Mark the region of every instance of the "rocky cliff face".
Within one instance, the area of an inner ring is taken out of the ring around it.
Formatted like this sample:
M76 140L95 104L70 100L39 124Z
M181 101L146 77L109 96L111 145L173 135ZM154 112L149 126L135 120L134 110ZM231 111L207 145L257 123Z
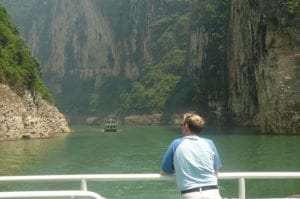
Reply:
M42 1L36 0L31 1L32 7L28 6L28 10L25 11L20 15L13 14L13 17L20 27L34 55L40 58L46 79L54 94L60 94L64 88L63 79L72 77L83 81L88 80L92 80L95 86L100 85L104 76L111 75L118 75L127 77L133 79L137 77L139 72L137 65L138 60L135 60L133 55L139 49L139 59L143 60L147 53L143 42L139 43L142 39L146 44L147 39L145 39L141 30L137 36L137 29L141 29L141 23L147 33L147 19L142 17L152 13L141 13L140 7L147 7L147 3L121 1L119 2L99 1L47 0ZM14 13L20 4L8 1L4 1L8 10ZM119 13L121 9L124 13Z
M227 43L227 30L229 3L225 1L220 1L216 0L206 1L197 0L196 7L194 10L193 18L191 20L195 25L191 26L188 65L188 71L189 71L196 88L197 96L206 109L205 111L212 117L214 121L223 122L227 117L226 113L227 109L228 88L227 67L227 59L226 55Z
M211 34L216 34L203 22L198 24L192 31L190 37L191 38L189 63L191 74L197 86L197 91L202 100L208 102L209 109L215 115L216 119L234 123L239 125L243 124L248 125L257 125L261 126L263 132L267 132L273 134L296 134L300 132L300 101L299 72L300 68L299 63L299 51L300 17L299 5L293 1L263 1L255 0L251 1L241 0L231 0L230 8L227 47L227 62L223 68L219 63L219 68L211 74L210 65L214 60L208 60L209 44L215 41ZM218 58L218 54L215 54L216 58ZM217 74L222 74L219 78Z
M6 85L0 84L0 141L5 140L12 140L24 138L45 138L53 136L57 134L70 132L67 122L65 118L57 109L57 108L47 103L47 102L40 98L33 99L29 92L22 97L19 96Z
M188 61L188 69L197 88L197 94L201 103L207 103L207 111L211 111L215 115L217 120L231 120L236 124L253 124L262 126L262 131L277 134L294 134L300 132L299 111L300 107L299 86L299 26L300 22L299 11L293 10L297 1L287 0L266 1L256 0L231 0L228 35L220 40L226 40L227 57L224 53L223 59L216 63L215 58L223 54L216 54L209 44L216 42L211 33L201 24L193 29L189 34L190 39ZM13 16L19 25L34 54L41 59L46 81L58 101L63 97L68 104L75 101L79 106L87 102L89 94L94 92L105 76L112 75L136 79L139 75L145 61L155 61L155 52L150 51L156 42L152 34L159 34L161 30L152 31L155 27L154 21L161 16L174 14L174 10L183 10L178 8L171 8L172 1L165 7L165 1L137 1L133 0L115 1L31 0L30 6L35 6L17 17ZM19 1L16 5L11 4L12 0L3 0L10 11L21 5ZM169 20L160 20L156 23L169 25ZM87 97L81 101L82 96Z
M89 101L89 95L95 93L102 83L104 78L111 75L124 77L130 79L135 79L139 76L141 63L150 56L147 46L149 41L149 19L154 9L153 4L142 1L94 1L90 0L84 1L62 0L33 0L26 4L26 2L10 1L3 0L7 9L12 13L12 17L20 27L21 31L30 47L34 55L40 59L45 81L56 100L59 107L68 109L78 109L76 107L87 109ZM20 6L23 6L20 12ZM75 98L79 100L72 100Z
M299 133L300 127L300 84L299 73L300 67L298 59L299 54L300 30L300 18L299 11L293 10L292 1L260 1L232 0L231 7L231 14L229 30L230 45L228 53L229 83L229 110L235 120L251 121L260 124L264 132L279 134L294 134Z
M62 1L58 0L51 1L35 2L40 11L32 14L36 17L30 19L29 25L27 25L28 31L25 30L26 39L31 47L33 53L40 58L42 62L43 70L47 74L46 81L55 95L59 94L64 90L62 82L64 77L84 80L93 79L97 85L105 74L113 74L117 75L120 70L118 62L114 61L118 56L118 52L115 47L109 22L105 16L97 8L95 1L76 1L66 0Z

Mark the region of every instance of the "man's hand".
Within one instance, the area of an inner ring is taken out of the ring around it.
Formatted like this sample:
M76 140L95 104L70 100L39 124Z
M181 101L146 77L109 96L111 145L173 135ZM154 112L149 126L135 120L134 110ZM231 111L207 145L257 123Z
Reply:
M172 175L173 173L166 172L162 170L160 172L161 175Z

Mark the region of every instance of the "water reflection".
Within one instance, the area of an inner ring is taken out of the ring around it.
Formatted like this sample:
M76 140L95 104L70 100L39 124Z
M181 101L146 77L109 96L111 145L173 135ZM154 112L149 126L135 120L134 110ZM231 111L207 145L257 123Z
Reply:
M64 146L65 138L69 135L63 135L50 139L36 139L28 140L10 141L0 142L0 175L27 175L39 173L39 170L45 167L43 165L57 153Z

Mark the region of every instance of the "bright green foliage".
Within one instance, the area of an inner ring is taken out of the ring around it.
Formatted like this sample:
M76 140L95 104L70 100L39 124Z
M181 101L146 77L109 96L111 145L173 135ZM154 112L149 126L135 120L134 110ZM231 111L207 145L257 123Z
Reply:
M18 94L22 95L26 89L30 91L35 96L36 92L40 93L43 98L51 102L53 100L50 94L41 79L41 74L39 66L39 63L36 58L32 57L29 50L26 46L24 42L20 37L17 28L10 20L5 9L0 5L0 83L4 83L10 85Z

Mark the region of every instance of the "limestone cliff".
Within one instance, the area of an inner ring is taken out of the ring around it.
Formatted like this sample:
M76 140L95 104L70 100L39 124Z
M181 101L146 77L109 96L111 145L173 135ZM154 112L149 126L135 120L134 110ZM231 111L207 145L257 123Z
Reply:
M227 36L227 28L229 11L229 2L217 0L206 1L198 0L194 9L193 18L190 20L195 24L191 27L189 47L189 59L188 70L195 86L198 100L204 107L206 112L217 122L223 122L228 119L226 112L227 112L228 90L228 78L226 50L228 45Z
M182 52L189 52L186 59L187 64L178 71L183 73L182 78L193 79L187 83L195 85L193 101L197 106L201 105L202 112L211 112L217 122L227 122L231 121L237 124L261 125L262 132L277 134L295 134L300 132L299 121L299 30L299 4L293 0L250 0L230 0L230 13L226 16L227 4L223 0L198 1L146 1L126 0L122 1L35 0L26 1L3 0L15 20L20 26L23 34L35 55L40 58L45 76L46 81L61 107L71 106L70 109L80 112L89 107L87 103L101 101L94 95L105 76L112 75L136 80L144 69L146 63L155 63L160 67L159 58L168 53L161 46L157 45L158 40L171 47L176 43L180 43ZM175 28L171 26L182 18L177 16L185 16L184 24L191 23L191 29L189 30L179 25ZM169 35L174 35L179 38L184 38L181 43ZM169 67L176 71L176 64L171 63ZM191 11L194 15L189 22ZM190 75L184 74L186 69ZM172 54L171 58L178 58ZM185 85L191 89L192 85ZM203 12L209 13L204 16Z
M70 132L67 122L64 116L57 109L57 108L38 97L34 100L28 91L22 98L18 95L6 85L0 84L0 141L7 140L12 140L24 138L45 138L53 136L57 134Z
M77 83L75 79L87 80L90 79L95 80L95 84L99 84L104 74L113 74L117 75L120 70L119 63L114 61L118 56L118 50L114 47L114 43L109 22L103 14L104 13L98 11L95 1L78 1L66 0L62 1L58 0L52 1L35 1L35 4L41 11L32 13L35 16L29 20L27 27L29 29L24 31L27 40L34 54L40 58L42 62L43 70L47 75L46 80L55 96L64 91L63 78L70 78L69 84Z
M132 53L140 53L142 60L145 56L141 52L145 51L143 43L138 44L137 38L144 35L136 35L136 30L140 28L139 26L145 22L147 32L147 20L136 15L143 11L138 9L145 3L123 1L111 3L116 5L110 7L110 2L100 1L96 1L50 0L32 0L30 5L19 15L16 14L18 7L24 2L4 1L8 10L12 12L12 16L19 25L34 55L41 59L43 70L46 74L46 81L56 94L62 92L63 83L62 79L73 77L82 80L93 80L96 86L100 84L103 77L110 74L124 76L132 79L136 78L139 72L136 63L138 61L133 58ZM115 12L121 11L115 9L122 9L123 13L119 15L115 16ZM145 11L144 15L149 14ZM135 51L139 48L139 52Z
M218 40L212 36L219 31L208 23L201 13L206 11L203 5L198 8L196 18L200 20L191 31L190 38L189 70L193 79L197 86L198 95L202 101L206 101L209 108L216 118L230 124L259 125L263 132L274 134L298 134L300 130L300 83L299 74L300 14L299 2L293 1L265 1L255 0L251 1L243 0L231 0L230 7L228 30L227 34L219 32L219 37L223 36L223 40L227 42L223 46L227 46L227 55L212 51L209 46ZM213 65L220 56L227 57L227 63L221 60L217 65ZM209 56L215 56L211 60ZM210 11L215 7L211 6Z
M140 69L139 67L145 58L150 56L146 46L148 42L149 20L147 16L152 14L147 9L153 9L149 3L140 1L95 1L89 0L85 1L63 0L33 0L24 2L16 1L8 1L4 0L4 3L12 15L12 17L20 27L22 33L31 49L33 54L41 60L41 64L45 80L50 90L56 99L58 106L65 109L79 109L84 112L89 105L89 96L94 93L103 81L104 77L111 75L135 79L139 76Z
M229 110L235 120L251 120L260 124L264 132L276 134L294 134L299 133L300 127L300 80L299 75L300 65L298 59L300 51L300 12L295 1L273 1L267 0L263 1L255 0L251 1L241 0L232 0L229 30L229 43L230 45L228 53L229 89Z

